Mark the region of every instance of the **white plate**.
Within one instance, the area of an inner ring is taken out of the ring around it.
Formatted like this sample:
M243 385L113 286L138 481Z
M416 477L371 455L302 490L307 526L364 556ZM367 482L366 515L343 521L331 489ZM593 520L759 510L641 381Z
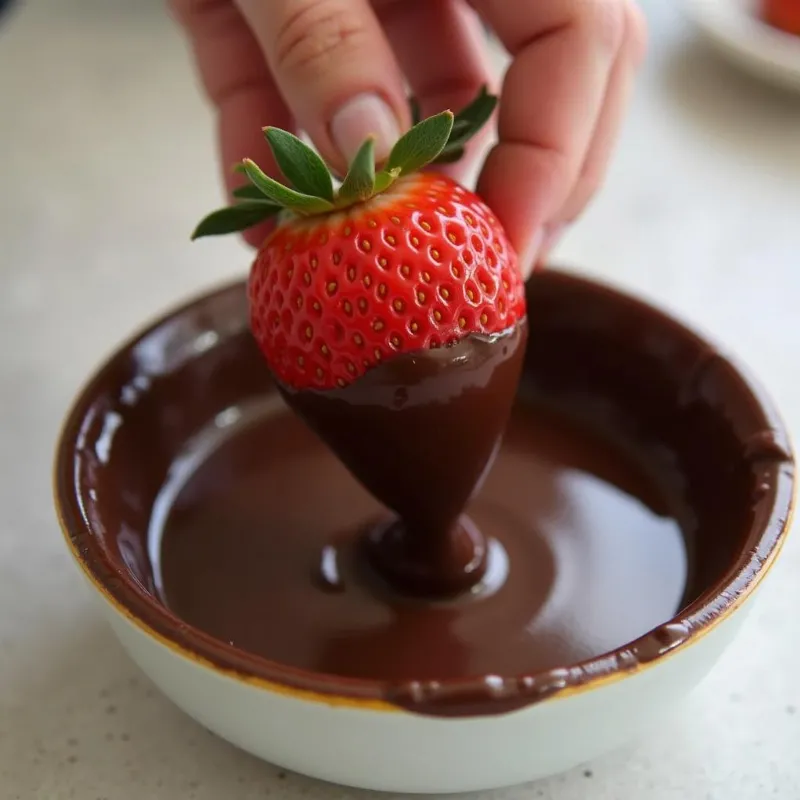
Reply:
M800 92L800 37L780 31L763 22L759 16L759 0L686 0L690 16L709 41L727 58L756 76Z

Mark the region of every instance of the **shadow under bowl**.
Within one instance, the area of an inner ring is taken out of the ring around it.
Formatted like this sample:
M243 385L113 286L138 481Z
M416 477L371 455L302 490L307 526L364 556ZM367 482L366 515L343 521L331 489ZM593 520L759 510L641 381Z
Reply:
M585 659L490 678L497 702L493 713L470 713L469 697L487 686L486 677L441 680L438 687L461 714L418 713L395 703L391 681L312 671L246 651L181 619L162 601L150 532L154 509L174 462L194 438L231 409L278 395L248 333L244 284L219 289L167 314L116 351L84 388L65 421L55 460L55 502L68 547L98 596L119 639L146 674L182 709L218 735L262 758L298 772L346 785L403 792L450 792L485 789L524 782L568 769L622 744L656 722L702 678L737 632L749 599L778 554L789 525L794 489L793 457L785 428L762 393L711 345L673 319L638 300L591 281L555 271L535 273L528 286L529 341L519 397L532 397L624 450L660 480L685 537L689 566L678 607L630 640Z

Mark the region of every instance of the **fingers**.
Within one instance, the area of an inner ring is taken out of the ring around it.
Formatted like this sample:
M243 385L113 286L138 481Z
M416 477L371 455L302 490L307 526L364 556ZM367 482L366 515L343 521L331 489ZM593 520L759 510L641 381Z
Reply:
M229 192L243 180L232 172L233 165L246 157L254 159L264 169L276 175L277 171L268 146L261 132L262 127L269 125L292 128L291 116L272 79L262 53L247 24L231 0L173 0L172 5L176 15L189 33L204 88L218 111L218 132L224 179ZM269 224L246 231L245 239L256 246L269 230Z
M281 92L301 129L306 131L325 157L341 170L370 133L376 137L376 156L380 159L386 156L400 133L409 123L402 77L386 38L367 0L236 0L257 38Z
M378 16L384 27L412 91L418 100L423 118L447 109L456 112L474 99L479 89L486 84L492 90L494 82L485 43L485 37L479 18L462 0L402 0L386 0L376 5ZM491 126L487 125L468 145L466 156L453 166L451 173L457 178L465 173L481 144L491 133Z
M477 8L492 26L514 58L503 85L498 124L499 141L486 160L478 189L500 218L520 254L521 265L527 274L546 234L546 225L554 223L573 191L584 168L595 131L600 129L600 123L611 75L623 47L627 47L628 23L624 0L524 0L513 4L498 0L474 0Z
M539 258L544 259L568 224L581 214L600 188L604 180L633 87L635 74L644 54L647 36L644 18L637 5L626 1L625 6L626 29L624 42L613 65L601 112L579 176L569 196L561 208L545 225L545 234Z
M460 0L438 0L432 3L427 0L395 0L377 6L379 17L387 33L405 75L420 105L423 116L429 116L449 107L455 111L473 100L481 86L493 83L480 21L475 12Z

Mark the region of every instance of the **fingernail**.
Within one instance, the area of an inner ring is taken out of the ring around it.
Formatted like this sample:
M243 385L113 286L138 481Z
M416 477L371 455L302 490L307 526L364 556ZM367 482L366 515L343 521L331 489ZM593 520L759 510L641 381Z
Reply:
M330 127L331 135L335 145L349 163L369 135L375 136L375 149L376 159L380 161L386 157L399 137L399 126L393 111L379 95L372 93L365 93L356 96L341 106L332 119Z

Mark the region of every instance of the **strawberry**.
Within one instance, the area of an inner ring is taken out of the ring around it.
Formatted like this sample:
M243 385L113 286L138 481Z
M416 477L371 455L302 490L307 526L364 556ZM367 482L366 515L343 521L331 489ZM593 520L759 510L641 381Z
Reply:
M250 272L248 287L251 329L273 373L287 388L323 390L346 386L371 368L397 354L450 345L470 334L496 334L509 329L525 316L524 290L514 251L496 217L478 196L441 174L417 171L432 162L452 161L462 153L464 143L492 114L496 99L484 92L457 116L447 111L417 123L394 147L383 169L376 173L373 142L369 138L358 152L337 192L323 160L298 138L275 128L263 129L276 159L291 188L270 178L247 158L239 167L251 183L236 192L237 204L206 216L192 237L239 231L279 213L276 227L260 247Z
M788 33L800 36L800 0L764 0L763 7L764 18L767 23L775 27Z

